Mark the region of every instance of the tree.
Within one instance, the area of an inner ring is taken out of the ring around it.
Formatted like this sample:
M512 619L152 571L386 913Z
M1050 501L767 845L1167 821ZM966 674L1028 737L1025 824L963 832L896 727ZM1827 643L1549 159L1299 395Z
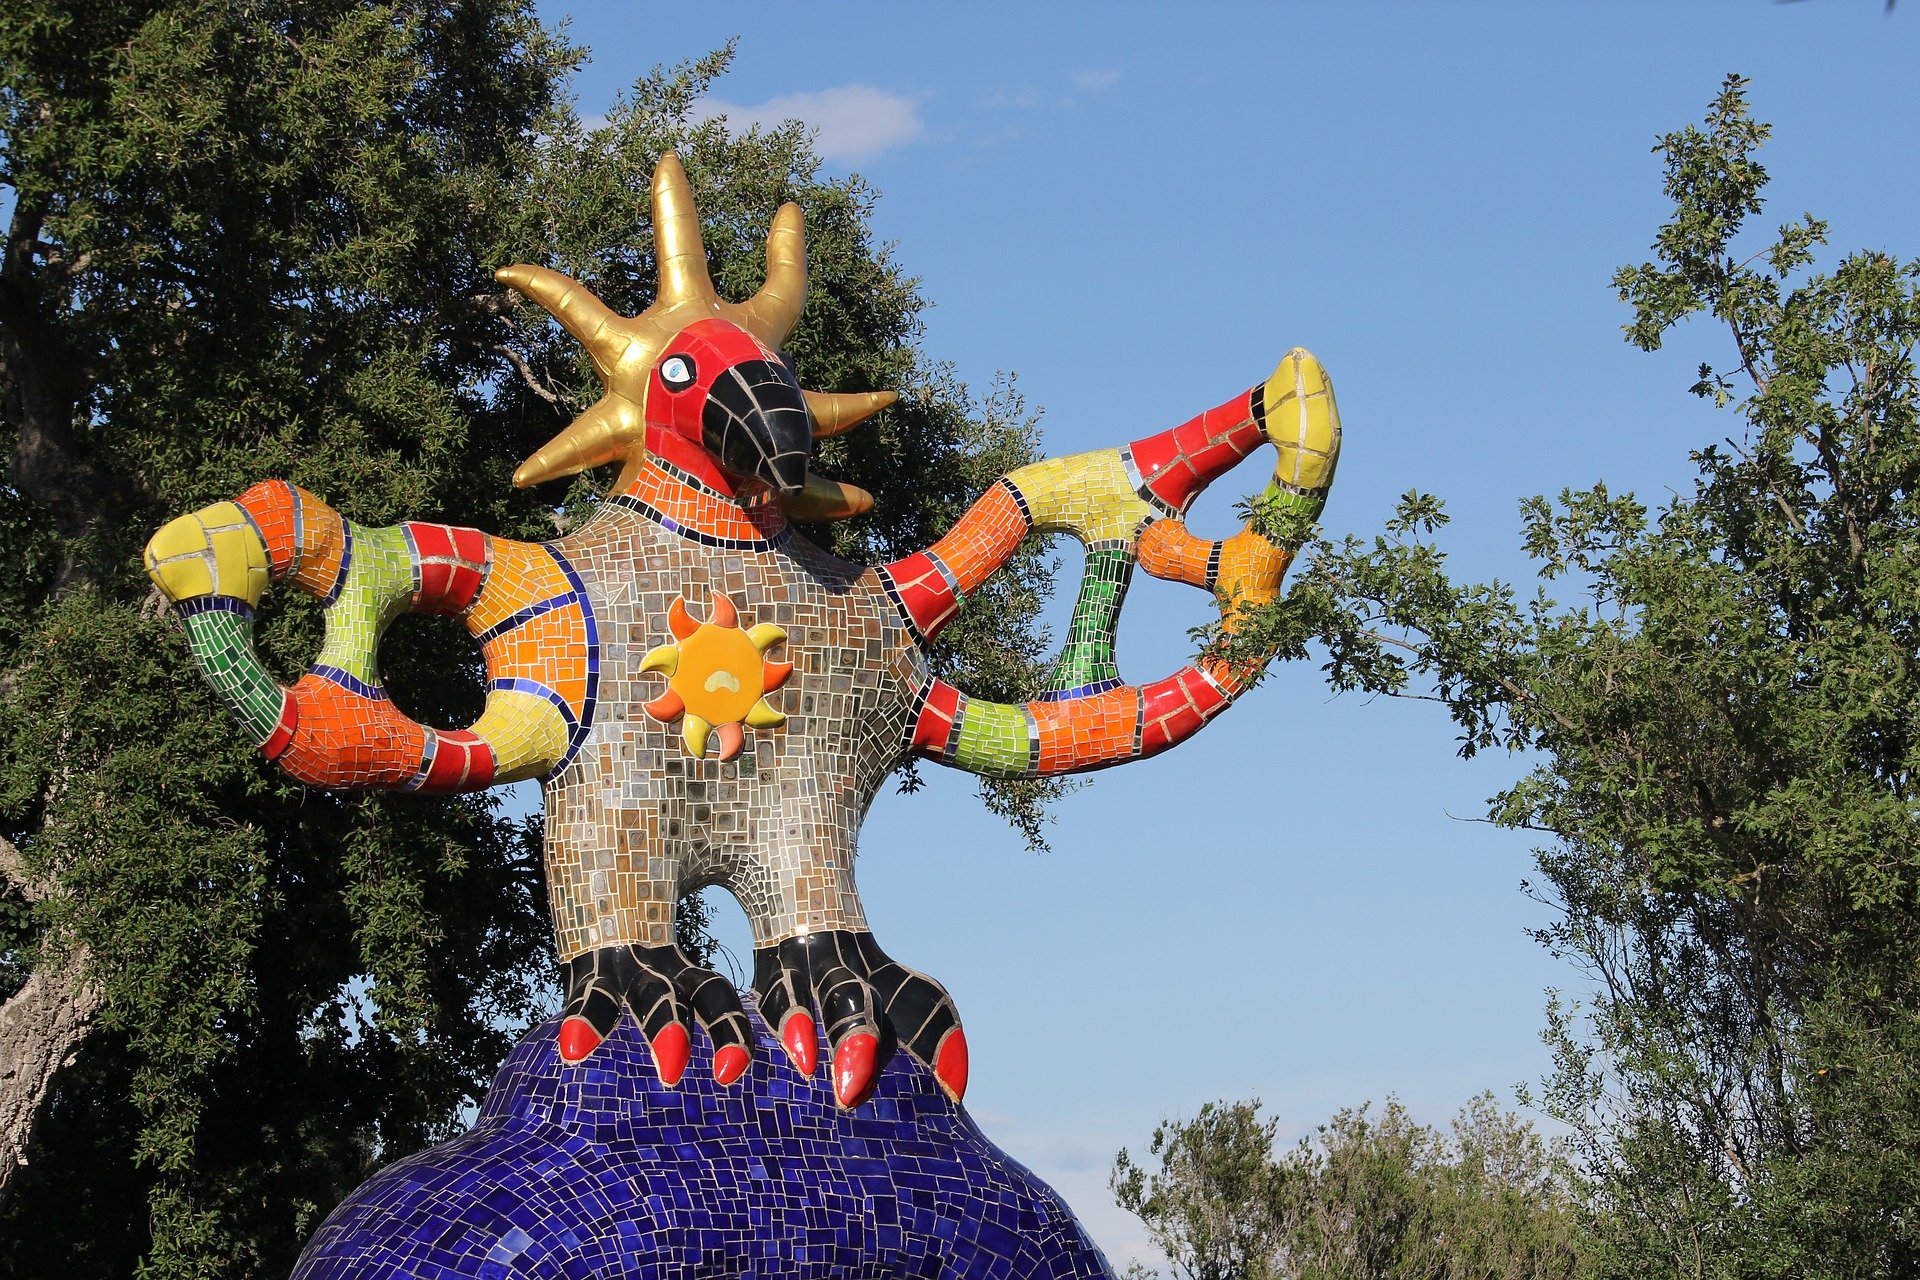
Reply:
M1484 1094L1463 1107L1446 1133L1418 1123L1392 1098L1376 1119L1367 1106L1344 1110L1291 1150L1275 1157L1276 1120L1260 1120L1258 1103L1206 1104L1192 1121L1170 1120L1157 1128L1149 1146L1153 1169L1120 1152L1111 1180L1117 1201L1144 1221L1150 1237L1186 1280L1544 1280L1576 1275L1575 1221L1556 1154L1536 1132Z
M434 518L537 539L589 495L513 491L512 467L554 432L591 380L574 346L490 279L497 264L540 261L582 274L606 299L637 310L651 284L644 179L666 144L686 148L723 290L759 273L759 239L779 199L798 199L811 219L812 302L792 354L811 387L900 386L908 398L875 435L847 437L830 469L881 496L875 516L836 532L840 546L900 554L929 539L972 488L1031 456L1032 424L1011 395L982 405L912 348L922 299L865 228L873 194L857 180L825 181L797 126L736 139L688 114L727 54L643 79L604 128L586 129L563 98L578 55L515 0L160 2L71 6L27 0L0 16L0 170L11 217L0 286L0 791L0 997L0 1271L18 1275L284 1275L307 1232L368 1171L456 1127L519 1032L552 1004L552 961L536 829L488 798L309 794L278 779L237 737L148 595L137 550L159 522L275 474L306 485L365 523ZM483 692L476 652L445 620L407 619L382 650L388 680L410 715L444 725L470 722ZM1030 555L939 657L987 696L1005 697L1041 676L1030 627L1045 566ZM318 615L308 601L276 596L262 616L261 652L289 676L316 650ZM1035 831L1037 793L1001 802Z
M1725 370L1702 366L1692 391L1740 417L1739 436L1697 451L1694 490L1655 510L1601 486L1522 503L1525 543L1542 583L1528 598L1506 583L1456 583L1433 536L1446 520L1439 500L1412 492L1379 538L1315 544L1289 598L1233 642L1303 654L1309 638L1325 643L1334 687L1438 698L1460 728L1461 752L1524 748L1540 763L1492 803L1494 822L1543 834L1536 891L1559 915L1540 940L1584 968L1595 988L1583 1007L1555 1001L1548 1031L1559 1062L1545 1098L1578 1139L1588 1217L1602 1275L1910 1275L1920 1262L1920 1155L1914 1119L1920 1080L1920 830L1914 805L1920 683L1920 395L1912 355L1920 330L1920 265L1865 251L1813 272L1826 227L1809 214L1755 247L1744 236L1768 177L1755 155L1770 131L1748 115L1744 80L1729 77L1704 121L1659 141L1674 216L1658 231L1653 262L1621 269L1614 282L1633 313L1627 339L1652 352L1682 319L1704 312L1725 327L1733 358ZM1585 599L1561 605L1548 592L1565 582Z

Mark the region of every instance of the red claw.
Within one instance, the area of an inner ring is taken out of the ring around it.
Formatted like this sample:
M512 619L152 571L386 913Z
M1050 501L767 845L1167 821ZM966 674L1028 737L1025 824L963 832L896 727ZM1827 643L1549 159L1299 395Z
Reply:
M658 1074L662 1084L670 1088L678 1084L688 1064L690 1056L690 1041L685 1027L678 1023L670 1023L653 1038L651 1045Z
M969 1062L967 1044L962 1030L955 1026L942 1040L936 1054L934 1068L937 1079L957 1102L963 1097L967 1087Z
M841 1107L851 1109L861 1104L871 1092L875 1083L876 1037L865 1032L847 1037L836 1049L834 1057L834 1084L836 1099Z
M714 1058L714 1077L717 1083L723 1086L732 1084L744 1074L750 1063L750 1056L745 1048L738 1045L727 1045L717 1051Z
M819 1043L816 1028L810 1016L803 1012L795 1010L782 1022L781 1035L782 1043L795 1067L804 1076L811 1076L817 1068Z
M558 1049L563 1060L572 1063L581 1061L595 1051L602 1042L602 1038L587 1020L578 1016L566 1018L558 1034Z

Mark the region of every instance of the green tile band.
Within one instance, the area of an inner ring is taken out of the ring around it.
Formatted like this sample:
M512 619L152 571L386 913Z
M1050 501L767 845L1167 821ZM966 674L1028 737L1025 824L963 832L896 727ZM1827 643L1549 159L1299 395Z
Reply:
M1298 550L1319 518L1328 496L1328 488L1306 490L1276 480L1271 481L1256 503L1261 519L1256 522L1257 531L1276 546L1288 550Z
M1031 722L1024 708L1008 704L969 700L965 705L954 753L954 763L968 771L988 776L1023 777L1031 773Z
M390 622L409 608L415 588L414 570L410 548L403 530L397 526L370 528L348 522L352 552L346 580L337 599L326 610L326 638L314 665L333 667L372 687L381 685L377 656L379 639Z
M1087 685L1119 680L1116 658L1117 631L1121 610L1134 568L1132 544L1119 541L1104 541L1087 544L1084 572L1064 646L1048 683L1051 691L1081 688Z
M281 686L265 668L252 644L252 613L231 612L223 609L208 609L184 615L183 621L191 649L206 678L229 709L258 740L265 740L278 724L284 702Z

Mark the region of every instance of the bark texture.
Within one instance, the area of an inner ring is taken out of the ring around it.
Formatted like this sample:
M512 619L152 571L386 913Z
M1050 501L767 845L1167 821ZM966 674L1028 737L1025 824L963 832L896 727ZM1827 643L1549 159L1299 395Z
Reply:
M48 950L23 987L0 1006L0 1204L4 1204L16 1172L28 1162L34 1120L57 1071L71 1060L90 1031L102 1003L101 991L88 972L88 949L75 943L62 951ZM50 888L28 874L16 847L0 837L0 872L31 901L44 897Z

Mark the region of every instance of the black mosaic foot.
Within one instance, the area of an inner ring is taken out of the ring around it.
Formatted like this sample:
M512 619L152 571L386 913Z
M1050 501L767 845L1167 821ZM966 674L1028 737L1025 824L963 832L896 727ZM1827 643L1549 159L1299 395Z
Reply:
M859 1105L896 1046L930 1069L955 1100L965 1095L968 1068L967 1045L950 996L936 981L889 958L866 931L825 931L756 949L754 986L763 1011L796 1068L810 1076L817 1066L818 1038L814 1016L816 1008L833 1052L833 1079L837 1101L846 1108Z
M582 1062L615 1032L623 1008L631 1010L651 1048L659 1080L670 1087L679 1083L690 1057L689 1014L707 1033L715 1047L714 1070L720 1084L730 1084L745 1072L751 1060L751 1039L746 1017L731 983L714 972L694 966L676 946L621 946L602 948L576 957L565 966L568 997L557 1036L559 1054L566 1062Z

